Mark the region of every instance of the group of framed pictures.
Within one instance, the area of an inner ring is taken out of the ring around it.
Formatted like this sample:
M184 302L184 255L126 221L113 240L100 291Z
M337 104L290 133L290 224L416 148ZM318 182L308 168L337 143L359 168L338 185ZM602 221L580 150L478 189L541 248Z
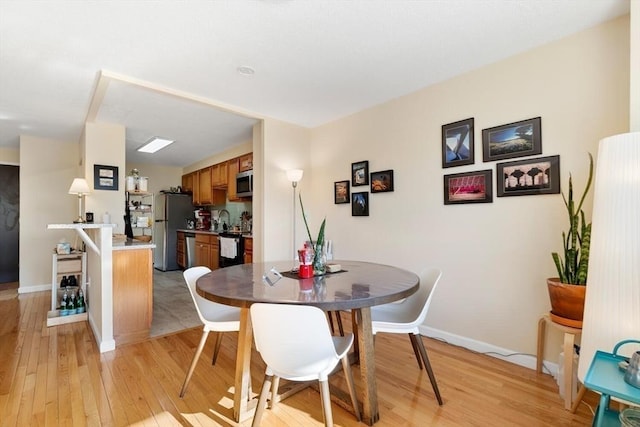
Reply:
M369 216L369 192L350 192L350 187L366 186L370 186L370 192L375 193L390 192L394 191L394 170L387 170L369 173L369 166L368 161L360 161L352 163L351 168L351 180L338 181L334 183L334 204L346 204L351 203L352 212L352 216Z
M498 163L496 167L497 197L545 194L556 194L560 192L559 155ZM542 154L541 131L541 117L528 119L482 130L483 162L487 162ZM492 169L444 175L444 204L481 203L489 203L493 202ZM474 119L470 118L442 126L442 167L446 168L464 165L474 164Z

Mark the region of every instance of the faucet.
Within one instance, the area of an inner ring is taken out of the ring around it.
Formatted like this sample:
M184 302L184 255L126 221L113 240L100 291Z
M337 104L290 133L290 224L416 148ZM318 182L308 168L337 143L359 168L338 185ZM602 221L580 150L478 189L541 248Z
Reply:
M219 211L219 215L218 218L219 224L224 224L222 220L223 215L225 212L228 220L228 225L230 228L231 224L231 220L229 211L225 209L223 209ZM223 230L225 231L224 228L223 226Z

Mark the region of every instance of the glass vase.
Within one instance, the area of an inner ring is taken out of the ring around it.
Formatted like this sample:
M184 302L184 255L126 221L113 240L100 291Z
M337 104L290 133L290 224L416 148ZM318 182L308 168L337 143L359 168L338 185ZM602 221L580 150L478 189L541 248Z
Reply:
M325 274L326 268L326 253L322 247L316 247L316 249L313 264L313 270L314 276L320 276Z

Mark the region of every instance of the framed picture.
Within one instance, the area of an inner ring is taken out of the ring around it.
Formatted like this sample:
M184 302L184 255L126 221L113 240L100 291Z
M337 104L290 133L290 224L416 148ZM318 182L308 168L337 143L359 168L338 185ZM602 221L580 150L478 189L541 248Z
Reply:
M351 198L352 216L369 216L369 202L368 198L369 192L359 192L357 193L352 193Z
M526 195L549 194L556 194L560 193L560 176L559 155L502 163L498 163L496 168L497 180L497 197Z
M492 203L493 199L492 184L492 170L481 170L472 172L444 175L444 205L456 204L477 203Z
M474 163L474 119L471 118L448 124L442 126L442 167L444 168L472 164Z
M385 170L387 171L372 172L370 175L370 179L371 183L370 185L371 193L388 192L394 191L394 175L393 170Z
M343 181L339 181L334 183L334 204L348 204L350 201L350 182L347 180Z
M94 167L94 190L111 190L118 191L118 167L114 166L99 165L95 164Z
M542 153L541 140L541 117L534 118L482 130L483 158L484 162L534 155Z
M369 178L368 161L362 161L358 162L352 163L352 176L351 183L353 187L357 186L368 185L369 183Z

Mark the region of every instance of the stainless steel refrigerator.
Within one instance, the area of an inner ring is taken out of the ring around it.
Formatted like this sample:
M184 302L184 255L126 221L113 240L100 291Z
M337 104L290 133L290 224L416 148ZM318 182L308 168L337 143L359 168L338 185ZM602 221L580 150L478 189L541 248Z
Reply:
M164 193L160 192L155 197L155 201L156 217L154 227L154 242L156 245L154 252L154 267L159 270L164 271L170 271L179 269L177 262L177 229L186 229L186 219L194 219L194 207L192 203L191 195L178 193Z

